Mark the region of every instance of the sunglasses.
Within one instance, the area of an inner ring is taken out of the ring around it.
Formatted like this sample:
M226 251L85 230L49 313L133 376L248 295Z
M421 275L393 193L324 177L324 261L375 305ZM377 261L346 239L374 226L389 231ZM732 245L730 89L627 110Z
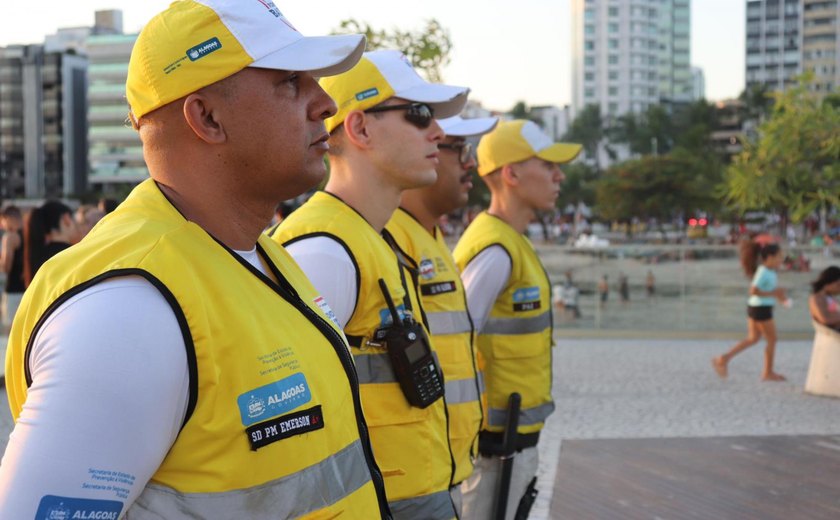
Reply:
M461 142L459 143L444 143L438 144L438 149L446 149L456 151L458 154L459 161L462 166L466 166L473 158L473 145L469 142Z
M412 103L406 104L379 106L364 110L365 113L373 113L397 110L405 110L404 118L410 123L420 129L425 129L429 127L434 117L434 111L432 107L424 103Z

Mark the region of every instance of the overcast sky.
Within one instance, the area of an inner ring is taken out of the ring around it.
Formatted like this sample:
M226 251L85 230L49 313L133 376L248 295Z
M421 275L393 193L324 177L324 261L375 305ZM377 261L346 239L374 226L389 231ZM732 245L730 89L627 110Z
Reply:
M531 105L553 104L561 106L571 102L571 73L570 50L571 16L569 0L425 0L408 4L384 0L366 0L355 2L343 0L322 0L311 2L275 0L276 4L291 22L305 35L324 34L337 27L341 20L351 17L379 28L419 29L427 18L435 18L450 31L453 44L451 62L444 71L445 82L472 87L471 98L481 101L489 109L508 110L520 99ZM707 98L713 100L735 97L744 89L745 0L692 0L692 65L704 68ZM169 4L169 0L80 0L68 1L46 0L34 4L20 0L2 0L0 11L0 45L42 42L45 35L56 32L56 28L93 25L93 11L101 9L123 9L125 32L137 32L146 21Z

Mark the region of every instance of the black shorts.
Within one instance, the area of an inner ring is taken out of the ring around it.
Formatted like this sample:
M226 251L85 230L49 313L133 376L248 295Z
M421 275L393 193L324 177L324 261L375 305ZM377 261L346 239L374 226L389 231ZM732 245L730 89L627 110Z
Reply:
M773 319L773 306L748 306L747 311L748 317L756 321L767 321Z

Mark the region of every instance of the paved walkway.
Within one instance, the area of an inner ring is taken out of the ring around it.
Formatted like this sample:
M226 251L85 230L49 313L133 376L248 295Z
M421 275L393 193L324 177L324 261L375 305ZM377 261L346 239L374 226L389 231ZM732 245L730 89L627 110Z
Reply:
M810 396L802 391L810 357L811 343L806 341L782 342L777 347L776 369L789 378L785 383L763 383L759 379L764 348L761 344L745 352L731 363L728 380L720 380L711 369L710 358L730 347L728 341L613 340L609 339L583 340L560 339L555 350L554 363L555 375L553 393L558 407L547 425L540 443L541 464L540 481L554 484L558 463L562 457L561 439L607 439L789 435L827 435L840 433L837 412L840 400ZM531 520L549 520L552 485L542 485Z
M840 434L840 423L837 419L839 400L810 396L802 392L810 355L810 341L782 342L777 348L777 371L788 376L789 381L782 383L762 383L759 379L763 350L761 345L751 348L732 362L729 380L720 380L711 369L710 358L729 347L729 342L720 340L688 341L608 339L578 340L559 338L554 353L555 382L553 388L557 409L549 420L541 441L540 495L531 516L532 520L548 520L557 466L562 456L561 439L585 439L705 437L785 435L823 435ZM5 395L0 395L0 451L4 450L11 424Z

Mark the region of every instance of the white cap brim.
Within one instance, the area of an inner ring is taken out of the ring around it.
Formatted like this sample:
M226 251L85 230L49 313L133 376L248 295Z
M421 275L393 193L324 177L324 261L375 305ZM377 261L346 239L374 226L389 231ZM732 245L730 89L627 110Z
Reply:
M469 92L469 88L440 84L424 83L399 92L395 92L393 96L415 102L426 103L431 106L434 111L436 118L448 118L459 114L466 105Z
M455 116L444 119L439 119L438 122L445 134L457 137L470 137L482 135L489 132L495 128L498 123L498 118L494 117L477 118L465 119L460 116Z
M313 76L320 77L332 76L345 72L353 67L361 58L365 50L366 42L364 35L346 35L303 37L297 41L250 64L250 67L264 68L291 71L310 72Z

